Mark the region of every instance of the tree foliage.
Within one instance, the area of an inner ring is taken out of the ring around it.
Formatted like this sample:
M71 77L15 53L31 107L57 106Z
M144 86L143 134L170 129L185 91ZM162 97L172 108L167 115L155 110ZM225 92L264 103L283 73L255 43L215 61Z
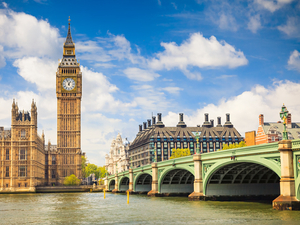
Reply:
M80 185L80 179L79 179L73 174L67 177L65 177L64 181L64 185L67 186L76 186Z
M245 141L242 141L238 144L234 144L236 143L232 144L227 145L229 144L223 144L222 150L225 150L230 149L243 147L247 146L245 143Z
M190 150L191 149L186 148L184 149L172 149L172 154L170 158L171 159L179 158L182 157L191 155Z
M89 174L95 174L95 177L98 179L104 177L105 177L105 173L107 172L105 168L105 166L99 167L97 165L89 163L88 165L87 163L86 170L86 175L89 176L91 175Z

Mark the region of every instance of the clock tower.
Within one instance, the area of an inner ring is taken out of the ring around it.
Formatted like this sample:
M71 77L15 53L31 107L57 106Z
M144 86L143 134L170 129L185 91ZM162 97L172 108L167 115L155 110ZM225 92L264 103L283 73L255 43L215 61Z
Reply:
M57 106L57 161L56 159L57 167L58 182L62 185L64 178L73 174L78 178L81 178L81 154L82 156L81 147L81 108L82 86L82 75L75 53L75 45L72 39L70 28L70 18L67 37L63 47L63 56L59 64L56 74L56 84Z

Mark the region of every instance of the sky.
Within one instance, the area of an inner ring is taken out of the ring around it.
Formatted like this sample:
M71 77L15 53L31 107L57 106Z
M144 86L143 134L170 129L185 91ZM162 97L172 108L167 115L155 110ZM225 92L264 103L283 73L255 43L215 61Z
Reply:
M209 113L209 119L216 120L219 115L225 123L225 113L230 113L231 121L243 137L246 131L257 130L259 114L264 114L266 122L275 122L279 120L279 112L283 102L292 114L292 122L300 122L300 1L296 0L162 0L134 1L125 0L97 1L6 0L0 3L0 125L9 130L11 123L11 104L15 97L21 110L30 111L32 98L37 103L38 115L38 131L40 135L44 129L47 144L48 140L56 145L56 107L55 76L59 61L62 57L63 44L67 34L69 15L71 19L71 31L76 50L76 56L80 61L83 80L82 113L82 149L86 154L89 161L100 166L105 164L105 154L109 153L111 143L118 133L132 142L138 131L138 126L158 113L162 113L162 120L166 126L176 126L179 118L178 113L184 113L184 120L188 126L202 125L205 113Z

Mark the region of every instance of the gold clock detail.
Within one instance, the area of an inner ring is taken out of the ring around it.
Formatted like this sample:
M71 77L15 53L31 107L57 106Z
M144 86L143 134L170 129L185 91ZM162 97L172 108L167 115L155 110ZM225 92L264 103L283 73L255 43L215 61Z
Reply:
M75 81L71 78L66 78L65 80L64 78L62 85L63 83L63 88L68 91L70 91L74 89L75 85Z

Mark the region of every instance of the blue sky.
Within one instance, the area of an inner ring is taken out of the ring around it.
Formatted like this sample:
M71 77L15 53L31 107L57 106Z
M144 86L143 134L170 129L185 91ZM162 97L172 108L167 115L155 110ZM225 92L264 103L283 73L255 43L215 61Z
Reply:
M135 1L81 1L15 0L1 2L0 9L0 97L0 125L10 128L12 98L16 98L20 109L29 110L33 98L37 103L39 127L39 133L44 130L47 139L56 144L56 113L55 74L59 60L62 56L62 47L67 33L68 17L71 16L71 33L76 46L76 54L81 63L83 75L82 122L82 150L86 152L89 160L100 165L104 164L104 155L108 153L112 139L120 132L123 138L127 137L132 142L140 124L159 112L163 113L163 122L170 127L178 123L178 113L184 112L184 120L190 127L203 123L204 113L209 113L211 119L221 116L224 124L226 112L231 114L231 120L243 136L245 131L257 130L259 113L265 114L265 121L278 121L280 108L283 102L292 114L292 121L300 121L300 107L299 103L300 89L299 77L300 73L300 2L296 0L257 0L239 1L213 0L167 1L163 0Z

